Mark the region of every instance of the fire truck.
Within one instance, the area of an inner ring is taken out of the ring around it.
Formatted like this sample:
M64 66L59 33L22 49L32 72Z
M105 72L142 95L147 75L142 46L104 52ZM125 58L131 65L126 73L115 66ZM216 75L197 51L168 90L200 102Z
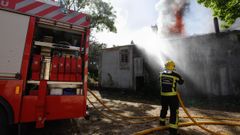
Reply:
M0 0L0 89L0 134L3 135L7 133L8 125L32 122L36 122L36 128L43 128L45 121L82 117L86 116L87 77L88 71L88 60L90 25L90 20L88 15L76 11L68 10L62 6L50 1L32 0Z

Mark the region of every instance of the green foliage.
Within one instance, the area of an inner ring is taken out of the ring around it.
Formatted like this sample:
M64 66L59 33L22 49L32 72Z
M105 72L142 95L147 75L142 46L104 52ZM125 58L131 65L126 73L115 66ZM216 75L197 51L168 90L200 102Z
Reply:
M85 13L89 15L90 15L91 21L91 28L94 28L94 30L99 31L108 30L111 32L117 32L117 30L115 26L116 13L113 8L113 6L109 3L105 2L102 0L65 0L66 4L66 8L69 9ZM90 38L89 55L89 69L90 77L95 78L93 79L97 80L98 74L98 68L101 49L106 48L106 44L101 43L96 40L94 36L94 35L91 34Z
M106 44L100 43L95 40L90 40L89 53L89 70L91 78L95 79L93 80L98 80L98 70L99 62L101 61L99 61L101 54L101 50L105 48L106 48Z
M109 3L105 2L102 0L66 0L67 8L69 9L73 9L77 11L84 12L90 15L91 21L91 28L95 28L98 30L96 31L101 31L105 29L106 29L112 32L117 32L117 30L115 26L116 13L113 8L113 6Z
M225 22L225 24L223 26L226 28L230 27L235 21L239 16L240 18L240 0L197 0L198 2L199 3L204 5L205 7L210 8L212 9L214 14L213 15L217 17L221 20Z
M90 40L89 53L89 60L90 62L94 62L98 63L100 54L101 53L101 49L102 49L106 48L106 44L97 42L97 41L92 40L91 42Z

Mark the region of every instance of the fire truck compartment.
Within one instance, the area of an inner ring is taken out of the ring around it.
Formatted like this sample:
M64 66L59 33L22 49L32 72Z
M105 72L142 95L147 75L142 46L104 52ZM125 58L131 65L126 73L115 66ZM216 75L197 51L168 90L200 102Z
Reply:
M40 80L47 80L48 88L48 95L73 95L73 93L78 95L83 95L83 89L82 76L83 78L82 60L84 52L83 46L84 42L83 40L84 34L80 32L69 29L69 30L61 28L49 26L48 25L38 24L35 33L32 49L31 57L30 62L26 92L27 95L38 95L38 87ZM70 94L64 91L67 89L71 89L72 93Z

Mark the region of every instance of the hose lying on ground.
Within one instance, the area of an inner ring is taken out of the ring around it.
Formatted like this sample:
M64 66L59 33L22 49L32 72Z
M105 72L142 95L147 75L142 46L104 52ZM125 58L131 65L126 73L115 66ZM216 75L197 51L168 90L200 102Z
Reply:
M147 134L155 132L153 131L158 131L165 130L169 128L169 126L160 126L162 127L157 127L144 130L134 133L133 135L145 135ZM197 125L223 125L236 126L240 126L240 123L236 123L224 122L217 122L209 121L205 121L203 122L197 122ZM195 126L196 126L196 124L192 122L187 122L185 123L179 123L179 127Z
M177 96L179 100L180 104L184 111L194 124L204 130L214 135L222 135L220 134L219 134L208 129L197 123L197 121L193 118L191 116L187 110L179 93L180 92L177 92Z
M98 101L100 103L106 108L107 108L107 110L114 114L123 117L121 118L134 119L152 119L151 121L153 121L153 117L154 118L158 118L159 117L149 116L127 116L117 113L112 110L101 101L89 88L89 91ZM214 135L221 135L219 134L214 132L202 126L196 121L191 116L186 109L180 96L179 93L177 95L179 99L179 101L185 113L187 114L188 118L190 118L193 122L195 125L208 132ZM131 124L141 124L146 122L150 122L150 121L135 122L132 122L126 121L126 123ZM110 117L104 114L102 115L109 118L110 118ZM88 99L89 102L94 106L90 100ZM213 119L215 118L211 118L209 117L207 118ZM117 121L113 119L112 119L110 120ZM226 119L229 120L234 120L232 119ZM101 114L102 112L98 110ZM222 118L218 118L216 119L220 119ZM96 109L98 108L93 107ZM199 116L198 118L200 118ZM119 122L118 120L117 122ZM227 125L229 125L228 123Z
M92 106L93 106L95 110L103 116L107 118L108 119L112 120L113 122L125 124L142 124L147 122L133 122L123 121L117 120L103 113L98 109L96 107L88 98L87 99ZM151 133L155 131L159 131L168 129L170 127L168 126L160 126L162 127L157 127L148 129L134 133L134 135L143 135ZM236 123L224 122L218 122L210 121L206 121L204 122L197 122L198 125L202 124L205 125L225 125L236 126L240 126L240 123ZM195 123L191 122L187 122L183 123L179 123L179 127L193 126L195 125L196 127Z
M142 124L147 122L135 122L121 121L114 119L107 115L103 113L98 109L94 105L88 98L87 99L89 102L94 108L94 109L98 111L98 113L99 113L106 118L118 123L127 124ZM197 122L198 125L202 124L205 125L225 125L236 126L240 126L240 123L236 123L222 122L206 121L204 122ZM151 133L155 131L165 130L169 128L169 126L161 126L163 127L158 127L152 128L137 132L138 133L134 133L134 135L143 135ZM183 123L179 123L179 127L193 126L195 125L196 127L195 123L190 122L187 122Z
M159 116L128 116L117 113L107 106L105 104L102 100L98 98L99 97L95 95L97 94L94 94L89 88L88 91L89 91L91 95L93 95L98 102L105 108L110 112L123 118L128 119L153 119L158 120L159 118ZM200 116L192 116L192 118L201 119L205 119L220 120L235 121L240 121L240 119L238 118L216 118L212 117ZM190 118L187 116L181 116L178 118Z
M108 111L114 114L126 119L155 119L160 117L146 116L128 116L117 113L104 104L102 100L101 100L89 89L87 90L96 98L98 102L104 106Z
M89 102L93 107L96 111L105 117L113 121L114 122L126 124L144 124L145 123L154 121L156 119L142 121L140 122L133 122L126 120L117 120L113 118L112 117L107 115L99 110L92 102L91 99L90 101L88 97L87 99Z

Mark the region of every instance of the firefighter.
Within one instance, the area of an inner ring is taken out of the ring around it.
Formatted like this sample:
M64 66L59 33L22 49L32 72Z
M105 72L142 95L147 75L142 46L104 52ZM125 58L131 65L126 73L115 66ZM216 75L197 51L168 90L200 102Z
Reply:
M177 95L177 89L176 91L177 84L181 84L180 85L184 83L184 81L180 75L175 72L174 73L175 68L175 64L172 60L166 62L164 71L160 73L160 78L161 96L161 102L162 108L160 114L160 125L163 126L165 125L165 121L168 109L169 106L170 108L170 112L169 129L170 135L177 135L178 123L179 105L179 101Z

